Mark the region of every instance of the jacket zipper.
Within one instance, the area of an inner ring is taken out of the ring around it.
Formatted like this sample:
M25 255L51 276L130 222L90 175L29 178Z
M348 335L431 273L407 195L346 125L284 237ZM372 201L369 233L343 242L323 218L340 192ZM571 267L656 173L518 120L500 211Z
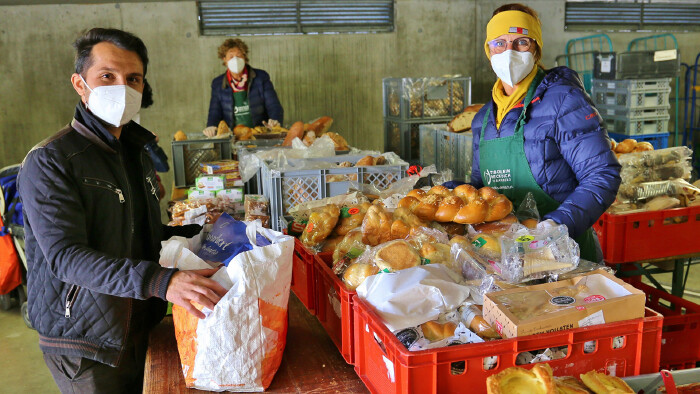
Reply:
M117 362L119 364L126 348L126 344L128 337L130 327L132 311L133 299L127 297L127 318L126 318L124 334L122 341L122 347L119 354ZM131 255L132 253L132 241L134 233L134 224L131 215L133 211L132 203L132 199L130 198L128 206L128 212L127 216L130 226L130 235L127 240L127 249ZM118 152L120 162L126 184L126 189L129 196L132 196L130 188L128 175L126 169L122 155L121 148Z
M149 225L151 236L151 244L156 241L154 232L153 231L154 226L152 222L153 220L151 211L150 204L147 204L147 212L148 218L150 225ZM156 198L156 201L160 200L156 194L156 188L153 184L150 176L145 177L152 189L152 192ZM143 153L139 156L142 169L144 168L143 163L145 163L143 159L144 155ZM144 189L148 194L148 191L144 183Z
M115 193L119 198L119 203L123 203L126 201L123 193L121 189L110 183L105 181L91 178L83 178L83 182L87 185L98 187L109 190Z
M77 297L78 292L80 288L80 287L76 285L72 285L69 289L69 290L66 297L65 310L65 318L70 318L71 316L71 308L73 305Z

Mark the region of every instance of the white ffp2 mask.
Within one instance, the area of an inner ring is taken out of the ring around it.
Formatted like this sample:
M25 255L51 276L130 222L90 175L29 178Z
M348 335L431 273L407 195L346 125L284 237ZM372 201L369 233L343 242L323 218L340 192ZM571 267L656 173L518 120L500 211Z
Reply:
M82 76L79 76L91 93L88 98L87 107L94 115L110 125L116 127L122 126L132 120L140 110L142 98L142 94L127 85L113 85L99 86L93 89L86 83Z
M234 57L230 59L227 63L227 66L230 71L235 74L238 74L242 72L244 68L245 64L245 60L242 58L238 57Z
M491 61L492 69L501 80L502 82L507 84L512 87L524 79L532 70L535 64L534 57L531 52L520 52L512 50L507 50L502 53L491 55Z

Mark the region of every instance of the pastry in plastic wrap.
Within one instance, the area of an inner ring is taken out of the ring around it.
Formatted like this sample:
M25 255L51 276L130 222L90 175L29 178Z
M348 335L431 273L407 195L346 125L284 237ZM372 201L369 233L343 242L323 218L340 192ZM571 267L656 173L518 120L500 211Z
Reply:
M421 257L425 260L424 264L442 264L447 266L451 268L453 267L451 253L451 246L446 244L439 243L433 242L428 242L423 244L419 252Z
M372 157L374 156L365 156L356 162L355 165L356 167L367 166L372 166L383 165L386 163L386 159L382 156Z
M493 260L497 260L501 258L502 251L500 242L498 237L490 234L477 234L471 237L471 243L479 254L489 259Z
M335 251L338 245L345 237L340 235L338 235L331 237L327 238L323 244L323 245L320 250L321 253L330 253Z
M417 266L421 264L421 258L417 251L407 242L403 240L394 240L396 241L391 241L379 247L376 251L374 255L373 261L381 271L388 272L393 272Z
M636 393L628 384L621 379L615 376L611 376L593 370L580 375L582 382L592 391L597 394L611 394Z
M333 261L337 261L344 256L353 248L364 248L365 245L362 242L362 231L359 227L348 232L344 237L341 242L339 242L335 249L333 253Z
M510 367L494 375L488 377L486 383L488 394L512 394L516 393L539 394L557 394L554 382L552 369L547 363L538 363L530 370L518 367Z
M368 277L377 273L379 270L377 266L372 264L360 263L355 262L349 265L345 270L342 277L344 282L349 290L354 290Z
M301 239L303 244L309 247L314 247L327 238L333 230L337 223L340 214L340 210L336 205L330 204L317 211L312 212L307 225L302 234Z
M511 225L518 222L517 218L514 214L510 214L502 219L496 221L477 224L472 226L476 232L489 234L496 235L496 236L501 235L510 229Z
M425 338L432 342L436 342L450 337L454 335L456 327L456 324L452 322L440 323L436 321L428 321L420 326L423 334Z
M336 133L332 132L329 132L324 135L326 135L333 140L335 146L335 150L348 150L350 149L348 144L344 137Z
M484 339L497 339L501 338L497 331L488 323L484 320L482 311L477 305L469 305L459 307L460 318L470 329L480 337Z
M585 385L576 378L572 376L555 377L555 375L554 380L556 389L558 394L590 394L591 392Z
M375 246L391 240L391 226L393 222L392 216L382 207L378 205L372 205L366 213L362 223L362 242L367 245Z
M351 206L341 209L341 217L335 229L336 234L343 236L353 229L361 226L366 213L371 206L370 202L364 202L364 203Z

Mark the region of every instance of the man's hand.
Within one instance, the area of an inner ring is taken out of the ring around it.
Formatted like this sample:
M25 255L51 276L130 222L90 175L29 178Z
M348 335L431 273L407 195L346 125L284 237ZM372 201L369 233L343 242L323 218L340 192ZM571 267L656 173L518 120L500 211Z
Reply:
M201 319L205 318L205 314L193 306L191 302L195 302L211 310L213 310L216 303L226 294L227 290L209 277L216 273L219 269L204 269L200 270L178 271L172 276L167 288L166 295L167 300L186 309L189 313Z
M280 126L280 124L277 120L273 119L269 119L267 122L263 121L263 126L269 129L272 129Z
M210 137L214 137L217 133L217 127L215 126L210 126L208 127L207 127L202 131L205 136Z

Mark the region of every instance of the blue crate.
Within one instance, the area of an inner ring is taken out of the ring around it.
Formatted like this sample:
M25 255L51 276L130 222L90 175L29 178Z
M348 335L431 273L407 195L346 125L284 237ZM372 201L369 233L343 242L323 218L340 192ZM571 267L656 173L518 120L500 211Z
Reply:
M655 150L661 149L669 147L668 146L669 133L650 134L642 135L629 135L612 133L608 132L609 137L613 139L617 142L621 142L625 139L631 138L636 140L639 142L645 141L651 143Z

